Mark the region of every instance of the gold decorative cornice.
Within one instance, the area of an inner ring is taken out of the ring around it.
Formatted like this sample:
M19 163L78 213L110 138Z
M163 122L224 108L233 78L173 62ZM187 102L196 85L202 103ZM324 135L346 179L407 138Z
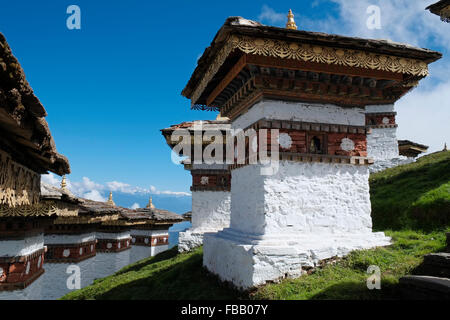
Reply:
M363 51L313 45L295 42L270 39L257 38L239 35L231 35L225 42L224 46L220 51L205 73L191 97L191 102L193 106L208 84L223 64L231 52L236 49L240 50L244 53L286 59L301 60L301 61L354 67L420 76L428 76L428 67L427 63L416 59L412 59L373 53Z
M12 207L5 205L0 205L0 217L48 217L52 216L69 217L76 217L78 214L78 209L59 204L55 202L51 201L47 201L36 204Z
M106 222L118 220L121 216L117 214L118 215L104 216L93 217L87 216L78 216L74 217L70 216L70 217L65 216L59 217L53 221L54 226L55 225L62 225L83 224L93 224Z
M32 170L12 160L9 154L0 150L0 205L4 204L11 207L33 205L39 202L40 194L40 175Z

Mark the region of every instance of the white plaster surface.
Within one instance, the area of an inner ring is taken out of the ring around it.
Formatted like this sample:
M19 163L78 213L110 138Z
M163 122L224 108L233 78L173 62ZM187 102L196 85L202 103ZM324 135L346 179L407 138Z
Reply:
M365 107L365 112L368 113L379 113L390 112L394 112L394 104L387 104L385 105L369 105Z
M81 289L92 284L93 280L98 277L98 271L95 265L95 257L76 263L71 264L67 263L45 263L44 267L46 271L37 281L41 281L42 285L41 295L38 299L43 300L54 300L58 299L74 290L68 288L67 283L68 277L73 277L74 271L67 273L69 266L78 266L80 269L80 281ZM105 274L102 277L109 275Z
M154 247L134 246L127 250L117 253L97 253L96 256L80 262L72 264L62 263L49 263L45 262L44 267L46 272L28 287L23 290L18 290L10 292L0 292L0 300L53 300L58 299L73 290L67 288L67 280L72 274L67 273L67 268L74 265L80 268L81 283L81 288L88 286L96 279L108 276L118 271L128 265L138 261L155 255L161 252L168 250L168 245Z
M213 273L217 274L223 281L229 281L239 288L246 289L264 284L268 281L272 281L284 278L294 278L303 275L302 267L316 266L319 261L333 257L342 257L354 250L368 249L373 247L390 245L390 240L382 233L364 233L360 234L354 233L341 234L323 233L304 233L292 238L264 240L254 240L241 233L235 233L230 229L226 229L217 233L204 235L203 259L204 266Z
M399 155L398 143L396 133L398 128L373 128L372 133L367 135L367 147L368 157L374 159L374 163L369 168L371 173L381 171L396 166L410 163L415 161L415 159Z
M132 247L130 250L131 254L130 255L130 264L134 263L143 259L144 259L148 258L152 256L152 251L151 247L145 246L132 246Z
M389 244L390 239L382 233L372 233L371 211L368 179L369 171L366 166L356 166L344 164L302 163L281 161L278 171L274 175L266 176L260 175L261 165L246 166L232 171L232 202L230 227L214 234L208 232L204 236L204 264L210 271L219 275L221 279L231 281L238 287L247 288L262 284L267 281L285 277L296 277L302 274L301 266L313 266L323 259L345 255L353 250L370 248Z
M116 240L121 240L126 239L131 237L130 230L129 230L127 231L126 231L118 233L106 233L98 232L96 233L96 237L97 239Z
M178 247L179 252L189 251L194 248L202 245L202 236L204 232L216 232L224 228L229 226L230 217L231 199L230 192L222 191L194 191L192 194L192 227L184 232L180 232L179 236Z
M41 279L43 275L41 275L41 277L31 284L26 288L22 290L8 291L0 291L0 300L40 300L42 296L42 282L39 280Z
M124 267L130 264L131 250L132 249L128 249L121 252L105 253L97 252L97 254L94 258L95 272L95 278L102 278L108 275L110 275L118 271Z
M33 253L44 248L44 233L39 234L31 237L27 237L23 239L16 240L12 240L0 241L0 257L8 257L25 256Z
M368 157L374 159L375 161L380 160L386 160L400 157L399 156L398 142L396 134L397 128L373 128L371 133L367 135L367 147Z
M168 229L166 230L146 230L132 229L131 232L131 236L164 236L169 234Z
M192 232L191 230L187 230L179 233L178 247L178 251L181 252L187 252L193 249L202 245L203 243L203 233L201 232Z
M372 226L370 214L371 210L368 179L369 172L367 167L342 164L308 163L298 163L287 161L280 161L277 173L269 176L260 175L260 165L246 166L232 171L231 205L231 228L247 233L261 235L272 233L295 234L299 232L361 232L370 231Z
M78 234L68 234L64 235L60 234L46 234L44 237L44 241L45 245L52 244L80 244L82 243L94 241L96 238L95 232L90 232L92 233Z
M155 246L151 247L151 256L154 256L160 253L168 250L169 249L169 245L161 245L159 246Z
M297 102L286 102L271 100L264 100L251 107L247 112L236 119L231 125L233 129L244 129L259 120L263 119L286 120L323 123L361 126L365 126L365 112L363 108L345 108L330 104L316 104Z
M230 192L220 191L196 191L192 193L192 229L208 231L214 231L222 229L229 226L230 206L231 199Z

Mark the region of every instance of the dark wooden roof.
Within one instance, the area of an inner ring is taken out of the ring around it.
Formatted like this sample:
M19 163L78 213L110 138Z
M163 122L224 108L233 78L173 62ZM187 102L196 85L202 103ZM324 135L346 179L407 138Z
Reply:
M61 175L70 173L70 166L67 158L57 153L56 146L45 118L47 114L42 104L36 96L26 79L25 74L18 61L14 56L4 36L0 32L0 147L10 154L14 160L39 173L45 173L48 171Z
M192 213L193 212L189 211L185 213L181 216L183 217L185 221L192 221Z
M432 13L441 17L441 20L446 22L450 22L450 0L442 0L425 8L428 10Z
M179 124L172 125L169 127L164 129L160 129L164 136L166 133L171 133L176 130L181 129L194 130L194 125L197 124L202 124L202 129L205 130L209 130L213 129L218 130L229 130L231 125L230 121L228 120L198 120L194 121L189 121L183 122Z
M257 22L245 19L241 17L229 17L216 35L210 46L204 52L202 56L198 61L198 64L189 81L183 90L182 95L190 99L193 92L195 90L208 68L214 60L219 50L223 47L228 36L232 34L239 34L239 35L274 39L279 40L296 41L307 44L329 46L340 48L356 50L361 50L367 52L421 60L426 63L430 63L437 60L442 57L441 53L427 49L414 47L410 45L386 40L381 40L367 39L315 32L296 30L267 26L261 24Z
M440 11L448 6L450 6L450 0L441 0L427 7L426 10L428 10L433 13L439 15Z
M423 149L427 149L430 147L425 145L424 145L407 140L398 140L398 145L401 146L408 146L408 145L416 147Z
M429 147L428 146L417 143L407 140L398 140L399 152L400 155L408 157L416 157L422 153L428 152L427 151Z
M165 210L154 208L141 208L133 210L131 209L122 208L122 216L129 220L148 220L161 223L162 222L168 222L173 223L182 222L183 220L182 216L172 212Z
M150 223L177 223L183 221L183 217L175 213L165 210L154 208L145 208L135 209L135 210L109 204L106 202L95 201L77 197L68 191L42 182L41 187L41 199L45 201L54 201L54 200L65 203L71 206L76 205L79 215L101 216L118 215L120 220L125 220L131 222L143 222L147 221Z

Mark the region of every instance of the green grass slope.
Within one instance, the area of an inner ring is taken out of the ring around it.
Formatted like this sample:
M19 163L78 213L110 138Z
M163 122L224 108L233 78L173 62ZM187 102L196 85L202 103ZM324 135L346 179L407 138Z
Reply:
M450 152L441 152L421 158L415 163L391 169L372 175L370 179L374 229L385 231L387 235L393 237L393 244L388 247L353 252L345 258L316 270L310 275L266 285L249 292L238 292L228 285L221 283L217 277L206 272L202 265L202 249L200 248L190 253L178 254L176 248L136 263L123 269L114 275L95 281L93 285L66 295L63 299L162 299L166 300L189 299L394 299L399 297L397 286L399 278L410 273L422 263L424 254L442 251L445 246L445 231L449 232L449 196ZM367 269L370 265L378 265L382 273L382 290L368 290L366 285Z
M391 229L401 230L407 228L429 230L450 226L450 151L434 153L420 158L414 163L393 168L371 175L370 182L372 209L372 216L374 228L378 230Z

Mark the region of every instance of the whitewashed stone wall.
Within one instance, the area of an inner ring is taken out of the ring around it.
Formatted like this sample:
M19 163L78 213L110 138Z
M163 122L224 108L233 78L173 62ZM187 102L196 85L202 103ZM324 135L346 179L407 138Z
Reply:
M131 258L131 263L150 257L154 256L169 249L169 244L167 241L168 245L151 246L153 247L141 246L137 245L133 247ZM147 236L149 237L166 236L170 235L168 230L140 230L132 229L131 231L132 243L133 246L135 242L135 236Z
M230 206L231 197L230 196L230 192L220 191L194 191L192 194L192 229L199 231L216 231L229 226Z
M232 122L231 128L236 129L244 129L259 120L264 119L285 120L324 123L361 126L365 126L365 110L362 108L343 108L335 105L327 104L317 104L293 102L286 102L271 100L264 100L254 105L250 110Z
M41 277L39 278L34 282L26 288L22 290L8 291L0 291L0 300L40 300L42 296L42 290L43 292Z
M206 232L216 232L224 228L229 226L230 221L231 199L230 192L222 191L192 191L192 228L179 233L179 239L178 248L179 252L189 251L196 247L201 246L203 242L203 234Z
M79 234L70 234L66 235L54 234L46 234L44 237L44 241L46 245L57 244L79 244L94 241L96 240L96 236L95 232L89 232L91 233Z
M80 282L81 288L91 285L95 279L106 277L118 271L128 265L138 261L155 255L168 249L168 245L155 247L133 246L128 250L116 253L97 253L96 256L80 262L71 264L65 263L51 263L45 262L44 267L46 272L29 286L22 290L8 291L0 292L0 300L53 300L58 299L72 291L67 285L67 280L74 273L67 273L69 266L76 266L80 268ZM22 253L29 254L44 247L44 234L20 241L9 242L3 241L0 242L0 253L3 257L5 253L13 254ZM81 235L45 235L45 241L49 244L80 243L88 241L95 237L95 233L89 233ZM120 234L108 233L103 234L103 238L112 239L118 238L119 239L127 238L130 232L118 233ZM161 235L168 234L164 230L152 230L154 235ZM146 230L133 230L139 233Z
M374 164L369 167L370 172L376 172L400 165L410 163L416 161L412 158L410 158L399 155L399 152L397 136L397 128L372 128L372 132L367 135L367 147L368 157L374 159ZM394 112L394 107L393 103L388 105L380 105L366 106L366 113Z
M24 256L29 255L35 252L44 248L44 233L39 234L31 237L27 237L23 239L0 241L0 257L9 257Z
M373 128L371 133L367 135L367 148L368 156L372 158L376 161L382 160L388 160L399 157L398 143L396 133L398 128Z
M44 248L44 234L42 233L34 236L16 240L0 241L0 257L9 257L24 256L32 254L35 252ZM42 282L38 281L42 278L42 274L41 277L29 286L23 290L7 291L0 291L0 300L34 300L39 299L42 295Z
M97 239L116 240L121 240L126 239L131 237L131 235L130 230L129 230L118 233L99 232L96 233L96 237Z
M295 277L301 275L301 266L314 266L321 260L335 256L343 256L353 250L370 248L389 244L389 239L382 233L371 233L371 213L368 179L369 172L367 167L341 164L301 163L281 161L278 172L271 176L260 176L261 165L256 165L243 167L232 171L232 192L231 224L229 228L215 234L205 234L204 245L204 265L223 280L232 281L237 287L248 288L262 284L267 281L285 277Z
M41 278L36 281L42 282L42 287L40 300L55 300L60 298L69 292L76 290L68 286L68 281L70 277L74 276L74 271L68 268L75 266L79 268L80 272L79 274L80 278L80 289L90 285L99 276L98 271L95 265L95 257L76 263L68 264L70 263L45 263L44 267L46 271ZM109 274L106 274L102 276L103 278ZM73 281L69 281L70 286Z
M277 174L265 176L259 174L260 166L249 166L232 171L232 209L231 228L254 234L269 234L278 233L282 234L304 232L369 232L372 226L370 214L371 210L368 179L369 173L367 166L315 163L298 163L281 160Z

